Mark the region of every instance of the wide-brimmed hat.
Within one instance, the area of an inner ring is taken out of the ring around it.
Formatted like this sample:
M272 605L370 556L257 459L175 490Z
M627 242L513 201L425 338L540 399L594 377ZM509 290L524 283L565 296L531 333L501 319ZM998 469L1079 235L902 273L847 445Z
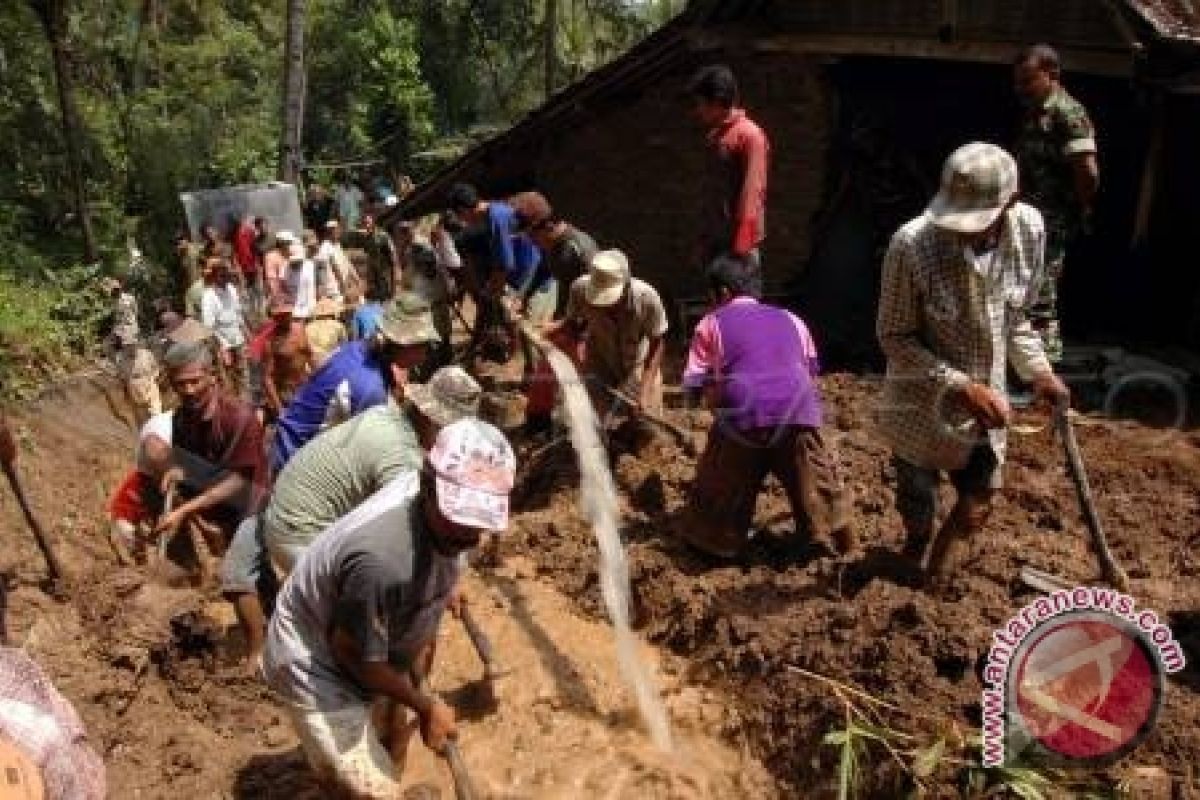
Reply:
M625 254L619 250L613 249L598 252L593 256L589 265L589 270L583 285L585 298L590 305L604 307L613 305L620 300L630 279L630 269Z
M480 384L459 366L448 366L438 370L425 384L411 384L405 387L405 397L426 417L440 428L464 418L478 416L482 390Z
M1016 195L1018 188L1018 172L1015 160L1004 149L989 143L974 142L958 148L947 158L942 171L940 189L925 212L936 226L956 232L971 234L982 232L992 225Z
M314 308L313 316L317 317L330 316L336 316L342 312L343 306L341 302L333 298L325 297L318 301Z
M509 496L515 480L516 460L510 445L502 432L490 424L474 418L464 418L442 428L429 455L429 462L435 476L438 507L446 518L460 525L494 531L504 530L508 524Z
M378 322L378 333L398 344L407 346L425 343L436 343L442 340L433 323L430 304L422 297L412 292L402 292L386 307Z

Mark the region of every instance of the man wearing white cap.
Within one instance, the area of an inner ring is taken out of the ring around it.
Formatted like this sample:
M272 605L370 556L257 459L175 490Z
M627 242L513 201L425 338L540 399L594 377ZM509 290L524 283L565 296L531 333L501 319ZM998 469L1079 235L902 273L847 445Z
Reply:
M969 537L986 523L993 493L1001 487L1006 427L1012 414L1005 393L1005 367L1009 362L1021 378L1031 382L1038 399L1050 404L1068 403L1069 392L1054 372L1026 315L1044 272L1045 227L1039 211L1017 200L1018 175L1015 161L1003 148L974 142L957 149L945 162L939 191L924 214L901 227L893 237L884 262L877 331L888 365L878 427L892 448L897 476L897 505L906 528L905 554L919 560L934 533L937 485L941 471L948 473L958 499L939 531L930 552L927 577L936 578Z
M438 624L460 574L461 554L477 545L483 532L505 530L516 463L512 448L499 430L480 421L467 418L442 429L423 469L400 477L329 528L303 556L280 595L262 663L265 681L284 699L306 755L319 778L335 796L388 799L399 797L399 778L408 732L397 713L389 731L378 732L372 724L372 700L380 696L416 712L425 744L437 752L456 735L455 713L444 701L423 691Z
M293 305L293 318L306 321L312 316L317 300L316 266L308 256L308 250L305 244L297 242L289 245L288 261L281 293L282 303Z
M660 296L650 284L631 276L627 258L619 249L600 251L591 258L587 275L581 276L572 284L564 319L548 328L547 336L560 336L566 328L586 335L583 365L586 379L629 394L639 403L639 409L658 413L662 407L662 388L661 367L664 337L668 328L667 316ZM609 408L609 395L602 391L593 394L593 402L602 414Z
M296 237L291 231L281 230L276 233L274 239L275 247L264 254L264 277L268 294L267 301L268 308L274 306L284 294L289 257L292 245L299 243Z

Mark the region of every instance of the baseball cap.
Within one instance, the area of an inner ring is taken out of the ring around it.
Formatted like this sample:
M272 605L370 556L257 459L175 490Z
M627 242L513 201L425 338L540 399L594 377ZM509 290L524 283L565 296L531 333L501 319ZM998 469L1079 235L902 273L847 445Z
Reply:
M297 240L294 234L288 230L280 230L275 235L275 241L276 245L290 245L296 242Z
M385 337L401 345L410 345L440 342L441 338L433 324L430 304L418 294L406 291L399 294L386 307L378 322L378 331Z
M630 272L627 259L624 253L616 249L597 252L591 260L584 288L585 299L590 305L604 307L613 305L619 301L630 279Z
M435 476L438 506L444 516L456 524L495 531L505 530L508 522L509 496L515 480L516 462L512 448L503 434L494 426L474 418L464 418L441 429L428 458Z
M974 142L959 147L947 158L942 171L940 189L925 212L937 227L961 233L979 233L991 226L1018 191L1018 172L1016 162L1004 149L990 143Z
M439 427L447 426L461 419L478 415L482 388L465 370L457 366L448 366L440 369L424 384L411 384L404 388L406 396L421 413Z

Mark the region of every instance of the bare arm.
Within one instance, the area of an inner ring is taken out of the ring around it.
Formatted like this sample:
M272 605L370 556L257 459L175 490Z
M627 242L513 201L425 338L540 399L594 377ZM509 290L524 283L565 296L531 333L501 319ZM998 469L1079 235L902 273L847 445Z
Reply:
M1095 152L1074 154L1070 160L1073 175L1075 192L1078 201L1085 214L1090 214L1099 185L1099 170L1097 158Z
M420 692L409 674L396 669L385 661L362 661L360 650L351 636L340 627L335 627L331 641L333 654L339 666L353 676L358 683L373 692L385 695L407 706L423 717L428 715L436 699Z

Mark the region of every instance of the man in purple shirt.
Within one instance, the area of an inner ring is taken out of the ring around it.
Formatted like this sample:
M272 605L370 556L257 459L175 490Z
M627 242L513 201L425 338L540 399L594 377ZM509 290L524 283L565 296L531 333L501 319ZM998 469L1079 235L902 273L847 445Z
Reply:
M768 474L774 474L787 493L799 532L806 529L815 540L832 541L845 554L857 548L850 522L849 505L835 451L822 434L822 405L817 381L818 367L815 347L804 322L786 310L758 302L752 295L756 276L743 259L719 255L706 271L715 307L695 328L683 377L683 388L690 394L701 394L714 413L714 423L699 463L686 514L678 530L687 541L705 552L727 558L737 556L748 540L757 496Z

